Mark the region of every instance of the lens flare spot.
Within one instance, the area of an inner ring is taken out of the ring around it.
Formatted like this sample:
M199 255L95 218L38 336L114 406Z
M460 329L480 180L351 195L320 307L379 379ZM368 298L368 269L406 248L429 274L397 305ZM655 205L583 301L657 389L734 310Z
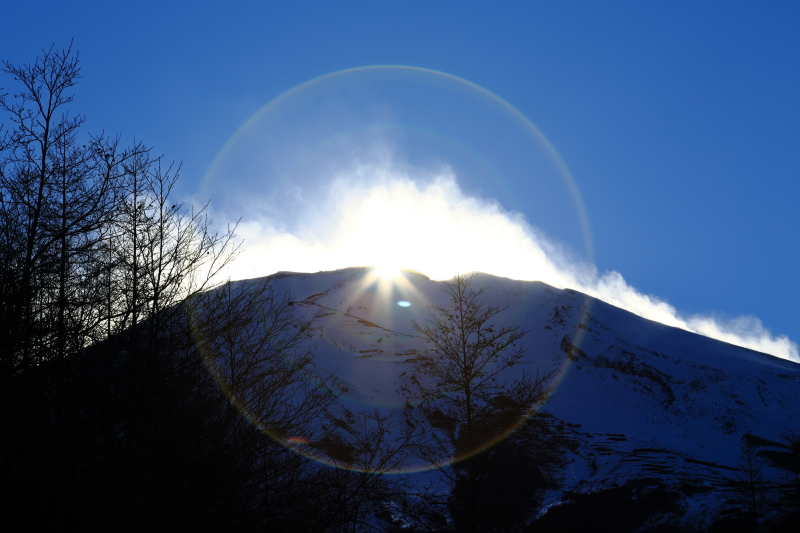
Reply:
M401 307L410 307L411 305L411 303L407 301L403 300L397 302L397 305Z

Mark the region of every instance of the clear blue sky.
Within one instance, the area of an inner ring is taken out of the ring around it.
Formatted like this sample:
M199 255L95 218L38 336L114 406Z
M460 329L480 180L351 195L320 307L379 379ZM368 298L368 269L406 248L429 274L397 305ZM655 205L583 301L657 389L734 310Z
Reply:
M0 26L0 57L16 63L32 60L43 47L67 45L72 37L80 51L84 78L77 88L74 109L88 116L87 128L141 139L171 160L183 161L181 194L193 194L215 154L241 123L265 103L302 82L340 69L379 64L411 65L446 72L479 84L513 104L545 133L570 168L584 198L594 237L595 262L600 270L618 270L637 290L663 298L684 313L719 313L724 316L757 315L772 332L800 338L800 2L556 2L202 2L37 2L4 4ZM10 80L2 79L0 87L12 88Z

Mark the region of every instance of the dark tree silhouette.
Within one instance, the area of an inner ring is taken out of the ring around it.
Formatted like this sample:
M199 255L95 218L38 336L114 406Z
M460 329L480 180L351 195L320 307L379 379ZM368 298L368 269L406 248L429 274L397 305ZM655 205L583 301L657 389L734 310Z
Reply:
M222 233L213 232L204 210L186 207L171 200L179 168L164 164L139 142L122 148L119 138L81 134L84 117L70 114L71 91L81 76L76 51L51 47L33 62L19 67L4 61L2 70L22 88L12 95L0 95L0 110L11 123L0 138L0 421L0 486L10 489L0 504L0 524L9 530L141 530L351 532L374 530L379 521L375 516L389 502L405 505L404 480L380 475L404 464L408 434L393 431L390 420L376 413L352 413L353 424L342 434L332 378L316 371L304 343L313 330L314 316L303 316L287 295L274 294L268 281L215 284L216 276L237 254L232 227ZM291 437L342 445L315 450L310 446L285 446ZM341 468L332 468L310 459L316 450ZM335 449L344 453L339 462L331 452Z
M186 319L177 303L208 286L215 272L233 258L232 233L214 234L203 215L169 204L168 195L178 175L164 172L141 143L121 149L118 138L80 134L85 117L70 114L71 91L80 77L77 52L51 47L32 63L18 66L3 61L2 68L21 87L12 95L0 95L0 109L11 124L0 138L0 419L7 432L0 445L0 475L4 486L14 488L6 516L28 517L31 530L37 522L52 525L69 516L78 521L98 514L87 510L86 501L107 499L122 482L111 481L112 464L138 464L135 458L157 432L166 443L167 428L155 429L173 406L185 399L175 396L197 371L186 357L189 345L174 333ZM78 505L74 498L92 486L93 495ZM147 350L138 349L143 338Z
M783 437L781 442L769 441L765 439L757 439L756 444L760 447L759 455L765 459L768 464L780 472L780 477L776 492L779 496L779 502L783 516L779 520L780 525L775 531L792 531L800 527L800 438L795 434L788 434Z
M750 528L767 531L782 532L796 531L800 522L800 440L793 434L784 435L778 442L748 433L743 436L739 475L730 480L734 495L728 503L733 509L732 517ZM767 466L774 470L771 477L766 476ZM721 519L722 526L726 526L725 521Z
M508 369L523 364L524 350L519 341L529 332L516 325L498 326L493 323L506 308L489 304L483 298L487 288L473 288L474 274L457 276L444 283L443 289L449 297L448 305L430 307L428 320L424 324L414 323L414 331L429 344L414 360L417 374L405 388L409 397L422 402L408 415L414 418L414 411L422 411L423 417L419 422L431 426L430 438L416 447L421 457L446 472L459 493L452 503L457 506L464 505L463 511L456 509L455 515L460 517L459 530L482 531L486 524L480 520L479 487L486 479L497 449L486 451L525 421L535 407L541 404L548 394L551 374L521 372L518 378L508 381L503 376ZM451 461L460 461L454 466L450 468Z
M2 70L18 81L22 88L10 99L7 94L0 96L0 108L10 120L12 128L6 131L0 142L0 215L3 225L2 260L3 274L0 286L3 302L1 311L3 328L2 363L6 377L47 360L64 357L67 353L85 346L97 319L80 306L91 294L95 254L103 238L102 230L116 214L124 162L146 151L139 145L120 150L117 139L89 135L82 143L77 138L85 117L70 115L65 107L73 98L69 92L80 77L77 53L51 48L33 63L19 66L4 62Z

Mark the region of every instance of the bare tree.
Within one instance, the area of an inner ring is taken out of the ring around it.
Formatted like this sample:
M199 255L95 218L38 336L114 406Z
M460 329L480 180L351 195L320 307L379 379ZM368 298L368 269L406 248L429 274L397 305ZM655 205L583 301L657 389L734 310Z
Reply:
M730 497L725 503L726 507L715 524L715 528L721 528L748 530L756 533L762 529L769 510L772 498L772 494L776 487L774 480L769 479L765 471L766 463L758 451L764 444L772 442L756 436L748 431L741 438L740 458L737 464L738 471L726 480L726 486L723 490L730 493Z
M8 125L0 139L0 330L0 422L5 427L14 427L16 435L0 443L0 475L11 476L15 458L23 455L27 431L33 439L48 432L46 424L63 424L67 417L68 394L66 367L75 363L74 355L92 343L98 326L95 270L106 227L115 216L124 161L145 150L138 144L121 150L117 139L91 135L80 138L84 117L70 114L67 108L73 99L71 91L81 76L76 51L51 47L31 63L16 66L4 60L1 71L13 78L18 88L12 95L0 93L0 113ZM48 382L35 378L41 365L61 367ZM47 404L64 406L54 412L52 421L43 417Z
M739 516L750 522L753 530L760 529L763 523L771 531L794 531L800 523L800 439L793 433L786 434L778 441L767 439L748 432L742 438L740 460L738 464L739 473L728 481L733 497L728 503L741 510ZM773 469L774 476L765 475Z
M8 375L48 359L60 359L91 342L98 323L97 313L90 310L96 295L97 253L107 235L107 227L117 215L125 163L147 152L141 144L120 149L118 138L90 135L81 140L78 135L85 119L82 115L70 115L66 107L74 98L69 92L80 78L77 52L51 47L32 63L18 66L3 61L2 70L20 83L21 89L10 99L7 94L0 97L0 108L10 119L12 127L0 140L0 189L2 204L0 208L3 226L2 262L4 267L0 290L2 295L3 363Z
M530 332L517 325L498 326L493 323L506 308L487 303L484 298L487 288L474 289L472 285L475 274L457 276L444 283L443 289L450 299L447 305L430 307L428 320L424 324L414 323L414 329L429 345L415 360L416 373L405 388L409 399L421 403L408 414L414 419L414 411L422 411L423 419L417 418L420 423L430 425L432 430L423 444L417 446L418 452L426 460L448 474L454 487L461 475L466 475L468 522L471 532L480 530L476 520L477 490L492 456L477 454L499 441L520 425L547 396L551 374L520 372L519 376L509 381L503 377L508 369L524 363L525 350L519 341ZM448 469L451 462L462 460L463 464Z
M172 201L171 195L179 174L177 168L162 166L160 158L152 159L148 152L142 152L125 163L118 211L108 227L107 290L105 296L107 311L105 315L106 331L123 331L147 323L147 336L151 337L163 329L178 304L195 295L212 287L216 275L235 258L239 246L234 239L234 227L229 227L225 233L213 232L204 208L197 210Z
M776 491L780 496L780 502L787 515L784 520L795 525L800 525L800 439L794 432L783 436L782 442L766 441L762 439L760 445L768 449L759 451L759 456L764 457L769 464L780 472L780 481Z
M267 280L251 280L228 283L212 291L196 295L186 301L190 333L211 374L230 401L254 424L280 443L293 437L305 440L317 438L328 408L337 399L328 382L328 376L320 375L313 366L313 358L303 343L310 336L316 315L300 315L287 295L275 294Z
M48 493L66 495L71 477L80 477L74 465L99 464L121 450L134 456L136 447L152 433L153 413L158 412L159 379L180 381L172 365L175 348L190 353L193 348L173 335L178 325L187 323L178 303L210 286L213 277L236 253L232 228L221 234L212 231L203 210L190 210L169 200L178 173L164 168L140 142L122 149L118 138L80 134L85 117L70 114L71 90L80 78L77 51L50 47L31 63L17 66L3 61L1 70L12 77L20 88L13 94L0 94L0 114L11 123L0 138L0 402L0 424L8 430L0 445L0 477L3 485L18 487L19 501L45 501ZM85 438L80 427L92 417L97 414L96 431ZM137 357L136 348L141 338L149 342L147 357ZM105 399L107 404L86 402L91 395ZM109 377L108 381L92 380L92 375Z

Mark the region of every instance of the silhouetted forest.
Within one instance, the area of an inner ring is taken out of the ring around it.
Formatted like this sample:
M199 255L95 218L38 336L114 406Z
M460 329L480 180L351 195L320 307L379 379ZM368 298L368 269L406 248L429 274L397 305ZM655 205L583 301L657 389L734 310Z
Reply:
M446 284L449 306L432 308L430 322L414 326L432 348L417 355L416 370L431 379L409 384L405 391L439 398L409 413L409 428L399 431L380 412L340 413L335 406L337 392L332 380L304 376L315 355L303 349L316 317L298 313L286 294L277 294L263 281L212 284L215 278L237 255L234 227L223 233L213 231L204 209L180 204L171 199L180 168L162 161L144 144L123 145L121 137L83 132L84 117L71 111L72 92L81 75L76 51L51 47L28 65L2 64L11 92L0 91L4 127L0 135L0 484L4 488L0 521L6 531L111 531L142 530L327 532L386 531L634 531L655 514L675 511L677 494L647 480L591 495L569 495L558 508L536 521L544 491L558 488L558 473L572 444L552 428L560 423L545 413L527 418L548 391L550 375L526 374L511 383L493 379L524 356L514 343L527 333L516 326L494 329L488 321L505 309L486 305L468 275ZM758 526L769 504L761 495L778 493L791 518L772 525L787 532L798 515L799 440L774 442L750 436L743 447L743 476L732 480L730 511L720 516L716 528ZM384 473L398 470L410 456L428 461L445 487L436 491L418 479ZM779 486L759 480L757 458L787 473ZM447 340L452 333L489 339L465 354ZM291 435L314 436L304 455L279 443ZM527 421L499 444L474 453L523 421ZM461 357L471 361L469 373L457 366ZM450 458L461 454L467 459L451 465Z
M256 319L296 333L303 318L294 318L284 300L267 290L240 292L222 291L203 322L199 295L210 286L210 279L236 256L233 232L213 233L203 211L174 203L170 197L179 169L163 163L144 144L122 145L120 138L82 132L84 117L71 112L72 90L81 76L76 51L51 47L31 63L19 66L3 62L3 70L15 87L0 99L6 122L0 142L0 408L3 437L0 441L0 485L6 488L0 521L16 530L197 530L344 531L357 529L367 508L397 488L377 475L324 467L277 444L240 414L209 371L201 350L245 332ZM310 423L326 406L315 398L304 409L275 414L271 421L280 429ZM249 346L264 358L291 347L298 336L289 334L264 346ZM242 317L249 304L271 307L271 317ZM260 392L274 401L278 390ZM291 383L271 383L286 389Z

